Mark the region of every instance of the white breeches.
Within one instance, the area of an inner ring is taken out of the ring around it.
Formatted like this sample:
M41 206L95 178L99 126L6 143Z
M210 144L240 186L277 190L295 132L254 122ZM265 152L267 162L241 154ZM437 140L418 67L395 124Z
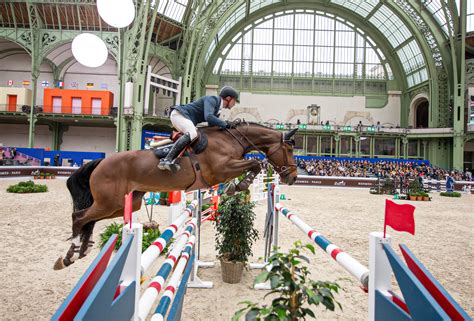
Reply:
M173 125L173 127L182 133L189 133L191 140L194 140L197 136L197 131L195 126L192 121L182 115L179 111L175 110L173 110L170 116L170 119Z

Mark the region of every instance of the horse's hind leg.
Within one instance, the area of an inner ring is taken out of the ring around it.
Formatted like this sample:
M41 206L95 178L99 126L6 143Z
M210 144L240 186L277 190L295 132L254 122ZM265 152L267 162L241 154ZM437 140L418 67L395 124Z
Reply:
M110 212L104 209L99 209L94 202L92 206L86 209L75 212L72 215L73 224L72 225L72 232L71 245L64 258L60 257L54 264L54 269L57 270L62 269L72 264L77 260L87 255L90 251L94 243L90 241L95 223L98 220L103 219L103 213Z

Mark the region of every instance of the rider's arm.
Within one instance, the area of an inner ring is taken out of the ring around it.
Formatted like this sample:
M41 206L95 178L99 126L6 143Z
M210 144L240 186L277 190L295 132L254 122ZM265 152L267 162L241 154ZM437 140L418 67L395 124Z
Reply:
M206 121L207 121L209 126L217 126L223 128L225 128L227 124L226 122L220 119L214 114L215 108L218 108L217 104L219 104L219 99L216 97L206 97L204 100L204 117Z

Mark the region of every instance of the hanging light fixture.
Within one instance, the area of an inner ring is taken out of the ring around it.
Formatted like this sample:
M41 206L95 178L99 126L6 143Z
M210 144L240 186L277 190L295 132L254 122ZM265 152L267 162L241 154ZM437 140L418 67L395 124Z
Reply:
M106 46L102 39L93 34L87 33L82 33L74 38L72 45L72 52L74 57L78 62L87 67L94 68L98 67L104 64L107 59L108 55L108 51Z
M99 14L104 21L112 27L121 28L125 27L131 24L134 19L135 15L135 8L134 4L132 0L97 0L97 7Z

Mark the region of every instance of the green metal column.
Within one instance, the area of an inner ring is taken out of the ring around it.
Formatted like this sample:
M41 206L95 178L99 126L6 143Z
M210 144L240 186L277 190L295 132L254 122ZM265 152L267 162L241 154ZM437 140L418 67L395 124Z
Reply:
M358 158L360 157L360 151L361 147L360 142L361 142L360 140L360 136L359 134L355 134L357 135L354 138L354 142L356 145L356 152L355 157Z
M32 101L30 113L29 118L29 131L28 148L34 148L35 129L36 117L35 112L37 88L37 81L39 74L39 70L42 59L41 57L40 44L41 21L39 19L36 6L30 1L27 2L28 8L28 17L30 25L31 42L29 47L32 61L31 69L32 67Z
M39 74L38 70L35 70L35 65L33 62L32 67L33 68L32 75L32 102L28 122L29 120L29 132L28 147L31 148L35 147L34 146L35 130L35 124L37 120L37 118L34 112L34 108L36 104L37 84L38 74Z
M335 156L338 157L340 156L340 137L339 135L335 135L334 137L335 143Z
M52 140L51 149L54 150L61 150L61 146L63 141L63 135L66 130L67 132L68 126L60 123L54 122L53 124L49 125L50 132L51 130L52 132Z
M401 141L402 143L402 148L403 152L401 156L403 159L407 159L408 157L408 141L407 137L403 137Z
M427 159L427 147L428 141L424 140L422 140L422 157L423 159Z
M453 151L452 168L459 170L463 170L464 158L464 104L465 82L465 54L466 24L467 4L467 0L460 0L460 21L458 33L454 41L456 41L456 55L452 58L457 60L455 66L457 66L454 71L454 82L455 86L454 90L453 109L453 127L454 131L453 144Z

